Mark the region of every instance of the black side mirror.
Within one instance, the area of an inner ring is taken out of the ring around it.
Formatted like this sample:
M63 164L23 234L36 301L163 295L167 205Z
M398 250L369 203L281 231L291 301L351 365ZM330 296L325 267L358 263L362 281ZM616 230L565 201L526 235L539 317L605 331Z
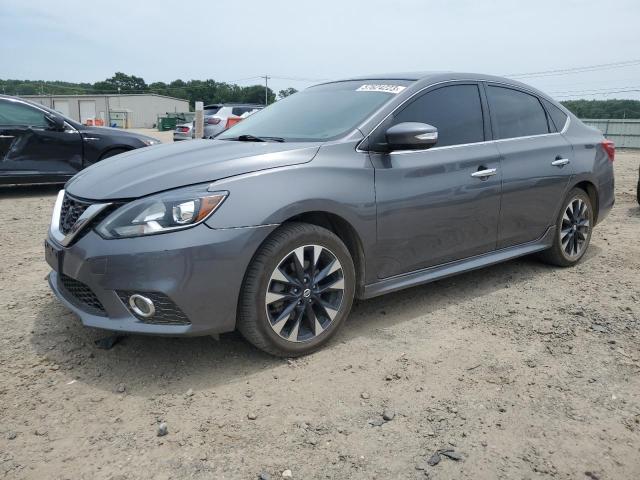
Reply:
M61 131L65 129L65 121L62 117L51 115L47 115L46 119L50 125L51 130L59 130Z
M386 132L386 137L387 143L391 151L396 150L417 150L428 149L437 143L438 137L438 133L437 128L429 124L414 122L404 122L390 127Z

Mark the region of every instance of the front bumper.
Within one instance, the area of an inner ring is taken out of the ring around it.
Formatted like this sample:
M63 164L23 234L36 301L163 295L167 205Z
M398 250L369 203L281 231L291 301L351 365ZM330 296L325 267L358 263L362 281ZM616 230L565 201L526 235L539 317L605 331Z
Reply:
M206 335L235 330L236 310L245 271L253 255L262 242L276 227L266 226L214 230L202 224L188 230L145 237L111 240L103 239L91 230L70 247L62 248L50 236L48 240L63 252L57 265L50 261L53 270L48 278L51 289L64 304L78 315L84 325L113 331L175 336ZM180 324L155 323L154 317L144 320L135 316L122 296L122 292L158 293L166 296L189 320ZM80 282L92 292L102 305L102 311L98 311L65 286L64 279Z

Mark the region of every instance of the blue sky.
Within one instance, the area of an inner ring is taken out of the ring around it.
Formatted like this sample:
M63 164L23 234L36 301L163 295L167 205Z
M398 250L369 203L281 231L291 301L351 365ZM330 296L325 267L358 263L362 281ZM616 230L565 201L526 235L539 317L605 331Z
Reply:
M8 78L96 82L121 71L143 77L147 82L212 78L244 84L260 83L260 79L247 79L267 73L274 76L272 83L276 89L292 86L301 89L319 80L386 71L451 70L503 74L522 73L640 59L640 3L636 0L588 1L566 0L508 1L436 0L325 0L318 2L265 0L225 1L120 1L96 2L69 0L55 2L40 0L0 1L0 78ZM600 90L640 88L640 63L633 66L575 74L522 79L558 97ZM640 98L638 92L600 96L594 98L621 97Z

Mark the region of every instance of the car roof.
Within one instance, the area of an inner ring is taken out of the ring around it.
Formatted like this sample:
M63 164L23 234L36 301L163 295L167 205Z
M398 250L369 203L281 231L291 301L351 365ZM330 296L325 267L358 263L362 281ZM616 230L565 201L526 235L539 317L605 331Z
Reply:
M505 77L493 75L465 72L439 71L419 71L417 72L402 72L366 75L340 79L321 83L320 85L350 81L358 81L371 80L375 81L390 80L398 80L414 82L414 86L421 88L428 85L446 81L482 81L499 83L519 87L528 90L548 99L552 99L546 94L527 84Z

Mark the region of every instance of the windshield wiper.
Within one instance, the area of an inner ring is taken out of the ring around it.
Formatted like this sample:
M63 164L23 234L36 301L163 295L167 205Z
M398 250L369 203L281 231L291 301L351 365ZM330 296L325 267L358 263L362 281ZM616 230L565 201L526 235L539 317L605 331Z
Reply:
M285 142L285 139L281 137L271 137L273 136L260 137L248 134L244 134L237 137L225 138L225 140L229 140L253 142L265 142L269 141L280 142L280 143Z

